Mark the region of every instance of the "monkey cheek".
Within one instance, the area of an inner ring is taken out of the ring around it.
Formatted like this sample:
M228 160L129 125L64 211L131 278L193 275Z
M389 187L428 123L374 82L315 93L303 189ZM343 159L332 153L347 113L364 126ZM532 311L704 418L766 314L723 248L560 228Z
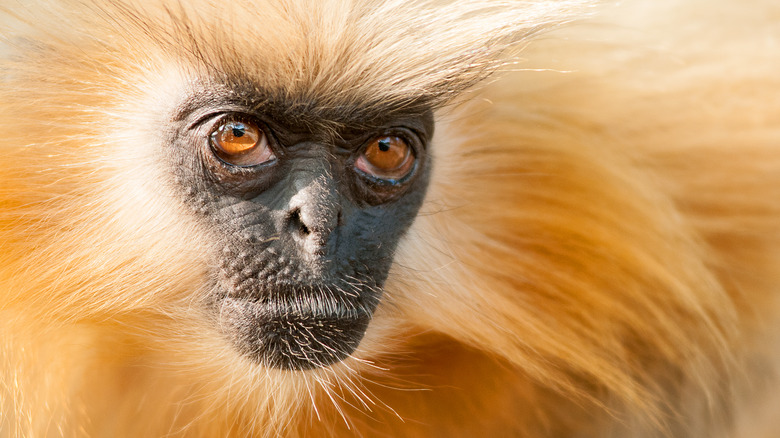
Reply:
M342 361L355 351L363 337L372 316L365 311L340 313L303 312L298 310L281 311L267 304L238 298L223 298L220 308L220 321L221 329L234 344L240 352L257 363L268 367L287 370L305 370L323 367Z

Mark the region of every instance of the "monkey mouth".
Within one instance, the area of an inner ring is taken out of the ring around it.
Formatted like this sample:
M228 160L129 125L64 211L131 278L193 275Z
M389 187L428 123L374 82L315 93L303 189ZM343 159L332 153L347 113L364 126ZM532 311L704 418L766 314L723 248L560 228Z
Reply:
M224 297L219 302L219 319L221 328L239 350L251 359L268 367L289 370L305 370L323 367L342 361L355 351L367 330L375 305L365 306L355 299L349 300L306 294L287 295L271 299L257 299L238 297Z

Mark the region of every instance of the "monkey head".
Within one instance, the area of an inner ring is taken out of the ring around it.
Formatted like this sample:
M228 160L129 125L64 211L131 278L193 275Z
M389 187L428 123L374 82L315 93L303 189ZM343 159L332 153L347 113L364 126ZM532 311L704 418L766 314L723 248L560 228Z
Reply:
M259 1L234 3L228 8L216 8L212 2L98 2L36 10L29 21L14 22L14 34L51 27L63 35L26 50L27 36L20 36L4 63L3 116L8 167L0 179L8 188L0 219L8 250L0 255L0 275L7 284L6 306L23 308L31 320L59 323L121 321L120 333L160 354L160 363L183 362L182 369L203 369L206 362L218 376L226 365L244 376L260 371L309 377L350 357L371 362L383 354L394 335L384 336L383 328L406 326L404 317L383 318L382 312L405 298L402 281L416 282L390 268L436 271L454 258L425 264L446 251L431 246L423 256L394 260L425 201L434 170L434 120L444 110L501 68L530 36L573 15L587 0L504 9L493 4L424 2L412 9L402 2L348 4L337 1L318 4ZM401 305L399 313L432 306ZM476 166L460 176L475 181ZM433 296L423 289L414 296Z
M444 21L440 24L454 35L444 51L437 41L428 41L421 18L409 17L411 34L405 37L415 54L397 59L397 41L387 41L386 33L395 33L397 23L385 18L408 10L393 2L384 15L360 8L361 22L347 25L343 15L327 15L329 26L272 6L263 7L265 32L253 33L257 23L226 11L203 14L195 8L113 7L103 9L109 23L122 23L134 30L124 35L127 46L152 48L123 72L106 75L109 90L120 75L135 88L130 94L142 97L116 112L123 117L117 129L132 135L154 132L138 142L144 146L121 146L138 163L139 173L157 172L150 180L165 181L140 199L168 198L172 204L152 206L174 222L193 223L192 230L171 233L190 237L199 254L182 256L183 264L202 265L197 275L187 275L188 286L210 327L253 364L284 370L314 369L334 364L352 355L363 338L381 300L397 246L417 216L431 178L434 113L499 68L510 45L531 31L526 17L511 29L496 21L487 46L461 32L465 22L484 30L483 21ZM328 32L335 25L343 26L344 36ZM285 44L273 39L287 34ZM223 35L227 22L233 31ZM168 290L185 290L178 284ZM135 19L141 9L145 18ZM142 129L127 129L134 123Z

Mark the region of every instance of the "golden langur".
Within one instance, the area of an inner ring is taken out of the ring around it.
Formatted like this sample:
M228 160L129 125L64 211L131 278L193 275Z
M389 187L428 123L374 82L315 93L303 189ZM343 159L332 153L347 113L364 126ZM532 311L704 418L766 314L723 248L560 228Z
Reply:
M526 437L530 438L775 437L780 433L778 385L780 306L780 4L775 0L321 0L52 0L4 0L0 13L0 437Z

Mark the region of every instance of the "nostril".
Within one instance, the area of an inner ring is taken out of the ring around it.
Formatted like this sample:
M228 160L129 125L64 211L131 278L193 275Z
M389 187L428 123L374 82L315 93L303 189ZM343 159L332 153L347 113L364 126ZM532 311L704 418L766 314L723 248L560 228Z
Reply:
M299 222L299 230L302 235L306 235L305 236L310 234L310 231L306 225L301 222Z
M305 224L301 218L300 213L300 209L297 208L290 212L288 219L289 227L293 230L297 231L298 234L302 236L308 236L311 232L309 228Z

